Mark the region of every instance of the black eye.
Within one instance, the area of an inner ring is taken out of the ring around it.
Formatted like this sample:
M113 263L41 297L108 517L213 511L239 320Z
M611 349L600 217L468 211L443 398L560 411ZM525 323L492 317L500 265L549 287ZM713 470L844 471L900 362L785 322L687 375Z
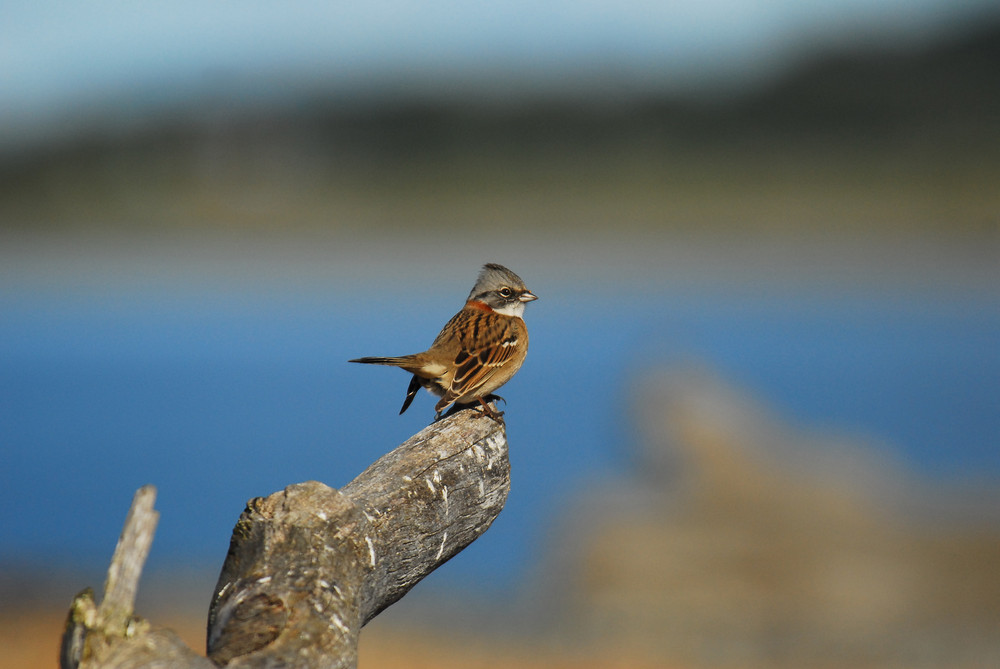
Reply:
M500 296L504 298L510 298L513 294L511 289L507 287L502 287L499 291Z

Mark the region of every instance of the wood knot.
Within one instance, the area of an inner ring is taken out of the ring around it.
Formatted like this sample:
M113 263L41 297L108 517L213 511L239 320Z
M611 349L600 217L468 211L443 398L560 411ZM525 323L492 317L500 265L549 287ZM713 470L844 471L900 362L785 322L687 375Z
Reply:
M258 594L244 600L234 607L224 626L218 633L209 651L209 658L217 664L224 665L234 658L252 653L265 647L274 641L284 630L290 613L282 599L268 594Z

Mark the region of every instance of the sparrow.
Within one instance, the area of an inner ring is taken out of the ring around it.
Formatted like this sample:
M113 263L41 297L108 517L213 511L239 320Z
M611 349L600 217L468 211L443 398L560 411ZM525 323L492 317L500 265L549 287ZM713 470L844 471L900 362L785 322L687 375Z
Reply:
M421 386L441 398L435 406L435 421L451 405L464 405L479 402L485 415L498 420L504 413L493 411L486 401L501 398L492 393L511 379L521 366L527 354L529 339L523 316L526 303L538 298L527 289L520 277L502 265L490 263L483 267L462 309L448 321L426 352L394 357L362 357L348 362L401 367L412 375L400 413L405 413Z

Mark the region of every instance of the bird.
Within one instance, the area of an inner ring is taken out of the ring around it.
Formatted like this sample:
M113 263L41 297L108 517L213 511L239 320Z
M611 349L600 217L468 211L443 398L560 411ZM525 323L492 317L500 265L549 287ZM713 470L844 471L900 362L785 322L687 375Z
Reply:
M500 264L488 263L483 266L463 308L448 321L426 351L409 355L390 357L365 357L349 360L353 363L384 365L398 367L412 374L399 415L403 414L410 405L419 389L423 387L441 398L435 405L435 422L452 405L459 406L480 403L483 414L499 421L504 412L493 411L487 401L504 399L492 393L511 379L524 362L528 350L529 338L523 315L526 303L537 299L517 274Z

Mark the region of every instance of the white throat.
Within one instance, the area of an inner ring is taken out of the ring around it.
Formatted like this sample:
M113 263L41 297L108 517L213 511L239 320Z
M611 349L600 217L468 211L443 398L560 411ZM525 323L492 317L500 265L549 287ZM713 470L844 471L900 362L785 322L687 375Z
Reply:
M507 316L522 318L525 308L525 304L519 301L508 304L500 308L493 310L497 313Z

